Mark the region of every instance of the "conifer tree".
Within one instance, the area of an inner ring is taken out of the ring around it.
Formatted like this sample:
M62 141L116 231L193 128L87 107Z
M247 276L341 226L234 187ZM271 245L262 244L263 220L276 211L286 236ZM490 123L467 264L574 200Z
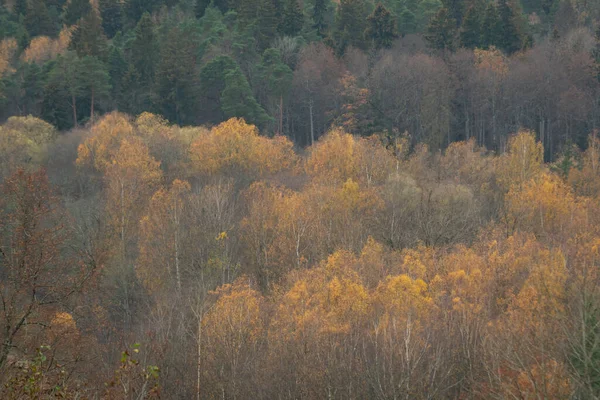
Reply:
M456 33L456 23L449 13L449 10L445 8L441 8L432 19L429 24L424 38L426 39L430 48L437 50L447 50L452 51L454 48L454 44Z
M24 20L25 26L30 37L34 37L39 35L50 36L55 36L58 31L56 24L52 20L50 16L44 0L30 0L28 4L27 11Z
M366 0L340 0L338 7L336 18L335 38L338 54L343 54L345 50L349 45L363 50L367 48L368 44L364 37L364 33L367 27L367 18L368 14Z
M326 17L328 6L327 0L315 0L315 2L312 13L313 28L316 29L317 34L323 38L326 34L327 28L328 28L327 24Z
M82 18L86 16L92 9L91 5L89 0L69 0L65 7L63 15L63 20L65 24L69 26L73 25Z
M81 81L80 85L83 91L89 99L90 103L90 121L94 121L97 104L99 100L107 100L110 94L111 85L110 84L110 77L106 66L98 57L92 56L85 56L79 60L79 78Z
M73 32L71 36L71 40L68 49L76 51L79 57L90 56L98 57L105 60L107 55L107 40L102 27L102 21L99 14L95 9L80 20Z
M260 2L258 13L258 18L256 22L257 33L257 37L259 49L266 49L275 37L281 20L281 16L278 12L275 2L280 0L259 0Z
M386 48L390 48L394 39L398 38L398 33L396 27L396 22L389 10L379 3L373 12L368 18L368 27L365 33L366 37L372 41L376 49Z
M118 0L99 0L99 9L101 14L102 22L102 26L107 37L110 38L114 37L115 34L122 29L123 16L122 13L122 3Z
M459 27L462 23L463 16L464 12L464 6L465 0L442 0L442 7L447 8L450 16L452 18L456 21L456 26Z
M212 0L196 0L195 7L194 9L196 18L199 19L203 17L205 13L207 8L210 4Z
M502 50L509 54L511 54L521 49L522 45L522 35L518 28L516 21L517 16L516 16L513 8L509 2L509 0L499 0L498 10L501 26L501 34L499 46Z
M302 29L304 24L304 15L299 3L298 0L287 0L283 15L283 19L281 24L281 28L280 30L282 34L293 37L298 35Z
M159 50L153 23L149 13L144 13L134 31L135 36L131 44L131 61L139 74L142 81L146 84L153 82L157 60L158 60Z
M122 87L122 82L123 78L127 71L128 65L120 48L113 45L110 49L108 59L108 71L110 79L112 97L115 101L120 98Z
M497 8L492 1L488 5L485 11L485 14L483 22L482 43L482 47L487 48L494 46L499 47L501 39L502 33L502 28L500 19L498 13Z
M27 0L15 0L13 7L13 14L17 16L17 17L21 15L25 16L27 13L28 4Z
M469 8L465 14L460 32L460 42L461 46L471 49L481 47L483 34L482 29L484 10L480 3L476 3Z
M221 107L226 117L229 118L236 117L243 118L248 122L257 125L263 125L271 120L264 110L256 100L253 95L248 82L239 67L231 70L225 74L225 88L221 95Z

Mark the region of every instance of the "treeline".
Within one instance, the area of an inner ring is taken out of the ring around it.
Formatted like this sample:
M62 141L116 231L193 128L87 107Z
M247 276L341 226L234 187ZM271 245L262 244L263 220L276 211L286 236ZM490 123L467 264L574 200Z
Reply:
M423 142L434 148L444 148L453 142L475 138L479 145L504 152L509 134L523 128L535 131L543 144L546 160L552 160L571 143L585 149L588 133L598 126L600 115L600 37L594 34L600 20L599 2L572 0L384 0L375 3L370 0L250 0L238 1L212 0L93 0L3 0L0 5L0 118L31 115L45 120L61 131L94 122L98 115L115 110L135 115L151 111L180 126L216 125L235 116L257 125L266 135L283 134L301 146L312 144L333 125L362 136L385 132L391 142L408 131L412 144Z
M148 112L134 118L111 112L87 128L60 134L49 124L33 117L13 117L0 127L2 178L0 228L0 396L4 398L257 398L355 399L374 398L498 398L594 399L600 392L600 235L600 140L593 132L584 153L573 145L555 163L543 163L543 146L530 131L512 134L501 156L476 145L475 139L451 144L444 152L432 151L423 143L413 148L408 137L352 136L341 128L332 129L305 150L297 150L285 136L264 137L255 126L234 118L210 128L180 127Z

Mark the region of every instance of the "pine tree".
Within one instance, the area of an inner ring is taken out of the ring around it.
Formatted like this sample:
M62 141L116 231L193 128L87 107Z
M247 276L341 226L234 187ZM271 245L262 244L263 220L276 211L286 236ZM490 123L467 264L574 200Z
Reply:
M134 38L131 43L131 60L136 70L140 75L140 80L146 84L153 82L154 78L156 65L158 60L159 50L153 22L149 13L144 13L134 31Z
M58 28L51 18L49 14L44 0L30 0L28 5L27 12L24 19L24 23L30 37L34 37L39 35L54 36L58 33Z
M492 46L499 47L501 40L502 32L502 28L500 19L498 13L497 7L493 3L489 3L486 9L484 18L483 22L482 45L486 49Z
M152 13L155 9L160 3L160 0L126 0L124 3L124 13L128 21L129 26L134 26L138 23L145 13Z
M92 9L91 5L89 0L69 0L65 7L63 15L63 20L66 25L70 26L75 24L80 19L86 16Z
M499 46L502 50L509 54L516 52L522 48L522 36L516 23L516 16L514 12L513 7L509 4L509 0L499 0L498 10L501 26L501 34Z
M312 14L313 26L317 33L321 37L325 37L328 28L327 23L327 16L328 4L327 0L315 0Z
M442 7L432 19L429 24L426 31L425 38L430 48L437 50L447 50L452 51L454 48L454 44L456 33L456 22L450 15L448 9Z
M221 109L221 95L225 87L225 74L234 69L239 67L231 57L227 56L218 56L204 65L200 72L200 92L202 99L202 105L201 109L203 113L204 120L215 123L219 123L225 118Z
M483 9L479 2L469 8L465 14L460 32L460 42L461 46L471 49L481 47L483 34L482 29L483 15Z
M108 59L108 71L110 79L112 97L115 101L120 98L122 87L122 82L123 78L127 71L128 65L120 48L115 46L111 46Z
M195 7L195 15L197 19L199 19L203 17L205 13L207 8L210 4L212 0L196 0Z
M595 35L595 39L596 43L592 51L592 55L594 62L594 68L597 80L600 84L600 26L596 29Z
M283 128L283 120L284 100L287 96L291 87L293 75L292 71L282 60L281 53L276 49L270 48L264 52L261 63L258 68L258 75L263 87L265 88L265 98L263 104L267 105L268 109L272 110L276 109L278 124L277 132L282 134Z
M122 13L122 3L118 0L99 0L99 9L101 14L102 22L102 26L107 37L110 38L114 37L114 35L122 29L123 16Z
M81 82L80 85L83 91L90 102L90 119L93 123L95 117L95 113L98 101L103 101L108 100L111 88L109 75L106 64L96 57L92 56L84 56L79 63L79 78Z
M304 15L299 3L298 0L287 0L283 15L283 19L281 24L281 28L280 30L282 34L293 37L298 35L302 29L304 24Z
M71 36L71 40L68 49L76 51L79 57L90 56L98 57L102 59L105 59L107 55L107 40L102 27L102 21L99 14L95 9L80 20L73 32Z
M343 54L348 46L352 46L364 50L369 46L364 37L364 33L367 27L367 6L365 0L340 0L336 17L336 22L335 37L338 54Z
M213 6L217 8L223 14L227 13L228 10L229 12L229 7L228 0L212 0Z
M391 47L394 39L398 38L398 33L396 27L396 23L395 19L389 11L380 2L373 12L368 18L368 27L365 33L366 37L372 41L376 49L387 48Z

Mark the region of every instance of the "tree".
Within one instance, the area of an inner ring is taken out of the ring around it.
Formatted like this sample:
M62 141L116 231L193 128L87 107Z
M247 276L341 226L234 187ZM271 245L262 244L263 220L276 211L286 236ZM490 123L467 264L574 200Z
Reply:
M448 9L450 17L456 22L456 26L457 28L462 25L463 21L464 9L466 1L461 0L441 0L442 4L442 7Z
M368 47L368 43L364 40L364 33L367 27L367 20L368 12L365 0L341 0L337 10L336 21L334 35L336 41L336 45L339 54L343 54L348 46L352 46L364 50Z
M61 308L66 300L80 290L92 271L88 267L79 265L77 259L69 259L68 252L64 252L68 237L68 232L63 214L60 209L58 200L53 194L44 171L29 173L19 170L4 182L2 190L3 211L0 217L0 230L1 234L0 259L2 282L1 287L3 310L0 314L1 337L2 341L0 349L0 370L4 367L9 357L15 348L23 349L27 345L26 341L47 327L51 321L52 311Z
M484 10L480 2L470 7L465 14L461 28L459 33L461 46L471 49L482 47L483 37L483 17Z
M256 100L253 95L250 87L246 78L239 67L225 73L224 79L225 83L225 87L221 95L221 107L224 114L227 118L237 117L246 119L248 122L259 125L263 125L271 120L264 110Z
M498 7L498 12L502 29L501 32L500 41L497 46L507 53L511 54L521 49L522 47L522 34L519 30L516 19L518 19L513 7L508 0L500 0Z
M59 57L48 76L48 86L62 89L68 97L72 113L72 122L73 126L78 126L78 118L77 99L82 93L83 88L81 79L80 78L79 60L75 54L70 52L63 56Z
M123 5L124 9L124 15L128 18L129 22L129 26L134 26L140 22L143 18L144 14L151 14L160 3L160 0L126 0Z
M366 37L372 41L376 49L390 48L393 42L398 36L395 19L389 11L380 2L373 12L368 18L369 25L365 33Z
M101 16L103 29L108 38L113 38L117 32L121 30L123 25L122 4L121 0L99 0L99 9Z
M256 14L256 18L252 20L256 22L257 38L258 46L260 50L268 48L273 40L275 39L281 19L281 13L278 12L275 2L280 0L256 0L260 3L253 9ZM242 0L242 4L247 2Z
M97 10L92 10L79 20L71 35L71 41L68 48L75 51L79 57L91 56L106 60L107 55L107 40L102 27L102 20Z
M25 16L27 13L28 5L28 1L26 0L15 0L13 7L13 14L18 17L22 15Z
M316 29L317 34L321 37L325 37L328 29L327 17L328 5L328 0L316 0L313 8L312 13L313 28Z
M239 67L231 57L227 56L218 56L204 65L200 72L200 91L203 99L204 119L217 124L225 119L221 105L222 101L221 97L222 93L225 88L225 75L229 72Z
M304 24L304 15L298 0L287 0L283 13L283 18L281 23L281 27L280 31L285 35L293 37L298 35L302 29Z
M63 20L66 25L70 26L75 24L82 18L92 11L90 0L69 0L66 5L64 11L63 16Z
M104 100L109 98L111 89L110 76L106 64L96 57L92 56L85 56L80 61L79 70L80 68L80 73L81 85L84 91L88 92L90 97L90 119L93 124L95 116L96 105L99 99Z
M155 71L160 53L154 27L150 14L146 12L142 16L134 30L134 38L131 43L131 62L140 76L140 84L145 85L151 85L154 81Z
M197 19L201 19L205 14L207 7L211 4L211 0L196 0L194 11Z
M432 19L429 24L425 36L425 38L429 45L432 49L444 51L446 50L451 51L454 49L454 45L456 33L456 21L449 15L449 10L445 8L441 8Z
M493 3L489 3L485 11L485 13L482 26L484 27L482 37L482 46L487 49L492 46L498 47L501 41L502 33L502 23L499 16L497 6Z
M280 52L275 49L268 49L263 53L262 62L259 66L260 79L264 84L267 90L267 96L271 107L274 102L278 104L279 113L277 134L283 134L283 102L290 89L292 78L292 71L286 64L282 62Z
M41 35L50 36L54 36L58 33L58 29L55 23L51 18L45 3L43 0L32 0L28 3L27 12L24 21L25 26L31 38L32 37Z

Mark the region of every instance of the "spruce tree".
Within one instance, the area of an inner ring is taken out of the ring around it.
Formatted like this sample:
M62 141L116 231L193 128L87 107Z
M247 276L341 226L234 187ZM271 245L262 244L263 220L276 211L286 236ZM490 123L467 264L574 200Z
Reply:
M225 74L225 88L221 95L221 107L226 118L238 117L243 118L249 123L261 126L272 120L256 100L253 95L248 82L239 67L231 70Z
M595 45L592 51L592 55L594 62L594 68L597 80L600 84L600 26L596 29L595 36Z
M90 119L93 123L95 117L95 113L99 103L109 100L111 86L110 83L110 78L106 64L96 57L92 56L84 56L79 62L79 78L81 82L80 84L83 92L90 103Z
M15 0L13 7L13 14L17 16L17 17L21 15L25 16L27 14L28 2L27 0Z
M315 0L315 2L312 13L313 27L317 33L321 37L325 37L328 28L327 23L327 18L328 0Z
M196 0L195 7L195 15L197 19L199 19L203 17L205 13L207 8L210 4L212 0Z
M492 46L499 47L500 45L502 34L502 28L500 19L498 13L497 7L493 3L489 3L486 9L484 18L483 22L482 43L482 47L486 48L486 49Z
M365 32L366 37L372 41L376 49L387 48L391 47L394 39L398 38L398 33L396 27L396 21L388 9L384 7L380 2L371 15L367 18L369 24L367 29Z
M299 3L298 0L287 0L283 15L283 19L281 25L281 33L287 36L291 36L293 37L298 35L302 29L304 24L304 15Z
M124 4L124 14L128 21L128 26L136 26L136 25L145 13L152 13L155 9L160 3L160 0L126 0Z
M343 54L346 48L350 46L364 50L369 46L364 37L364 33L367 27L367 18L368 14L366 0L341 0L337 11L336 19L335 38L338 54Z
M108 58L108 71L110 79L112 97L115 101L120 98L121 94L122 86L122 81L128 69L128 65L120 48L113 45L110 50Z
M204 65L200 72L200 92L202 100L202 107L201 107L203 119L208 122L219 123L225 118L221 108L221 94L225 88L225 74L234 69L239 68L234 60L228 56L218 56Z
M516 16L512 7L508 0L499 0L498 11L501 27L501 33L499 47L508 54L514 53L522 48L522 35L518 28L516 21Z
M71 40L68 49L76 51L79 57L90 56L98 57L105 60L107 56L107 40L102 27L102 21L98 11L94 10L80 20L73 32L71 36Z
M41 35L48 36L55 36L58 32L58 27L52 20L49 14L44 0L30 0L28 6L24 21L25 26L30 37L33 37Z
M464 12L464 0L442 0L442 7L448 9L449 14L451 18L453 18L456 22L456 27L459 27L462 23L463 16Z
M114 37L114 35L122 29L122 25L123 19L121 2L118 0L99 0L99 9L101 14L102 22L102 26L107 37L110 38Z
M447 50L452 51L454 48L454 44L456 33L456 23L450 14L448 9L442 7L431 20L426 30L425 38L430 48L437 50Z
M86 16L92 9L91 5L89 0L70 0L66 5L64 10L63 17L63 21L66 25L70 26L75 24L80 19Z
M260 50L266 49L276 36L281 19L281 15L277 12L277 8L274 2L279 0L260 0L260 6L258 12L258 20L256 21L258 45Z
M460 32L460 43L462 47L473 49L482 46L482 38L483 34L482 30L482 26L484 14L484 8L478 3L469 8L465 14Z
M131 43L131 61L139 74L141 80L144 84L148 84L154 80L155 70L159 54L159 49L153 22L149 13L144 13L134 31L134 38Z

